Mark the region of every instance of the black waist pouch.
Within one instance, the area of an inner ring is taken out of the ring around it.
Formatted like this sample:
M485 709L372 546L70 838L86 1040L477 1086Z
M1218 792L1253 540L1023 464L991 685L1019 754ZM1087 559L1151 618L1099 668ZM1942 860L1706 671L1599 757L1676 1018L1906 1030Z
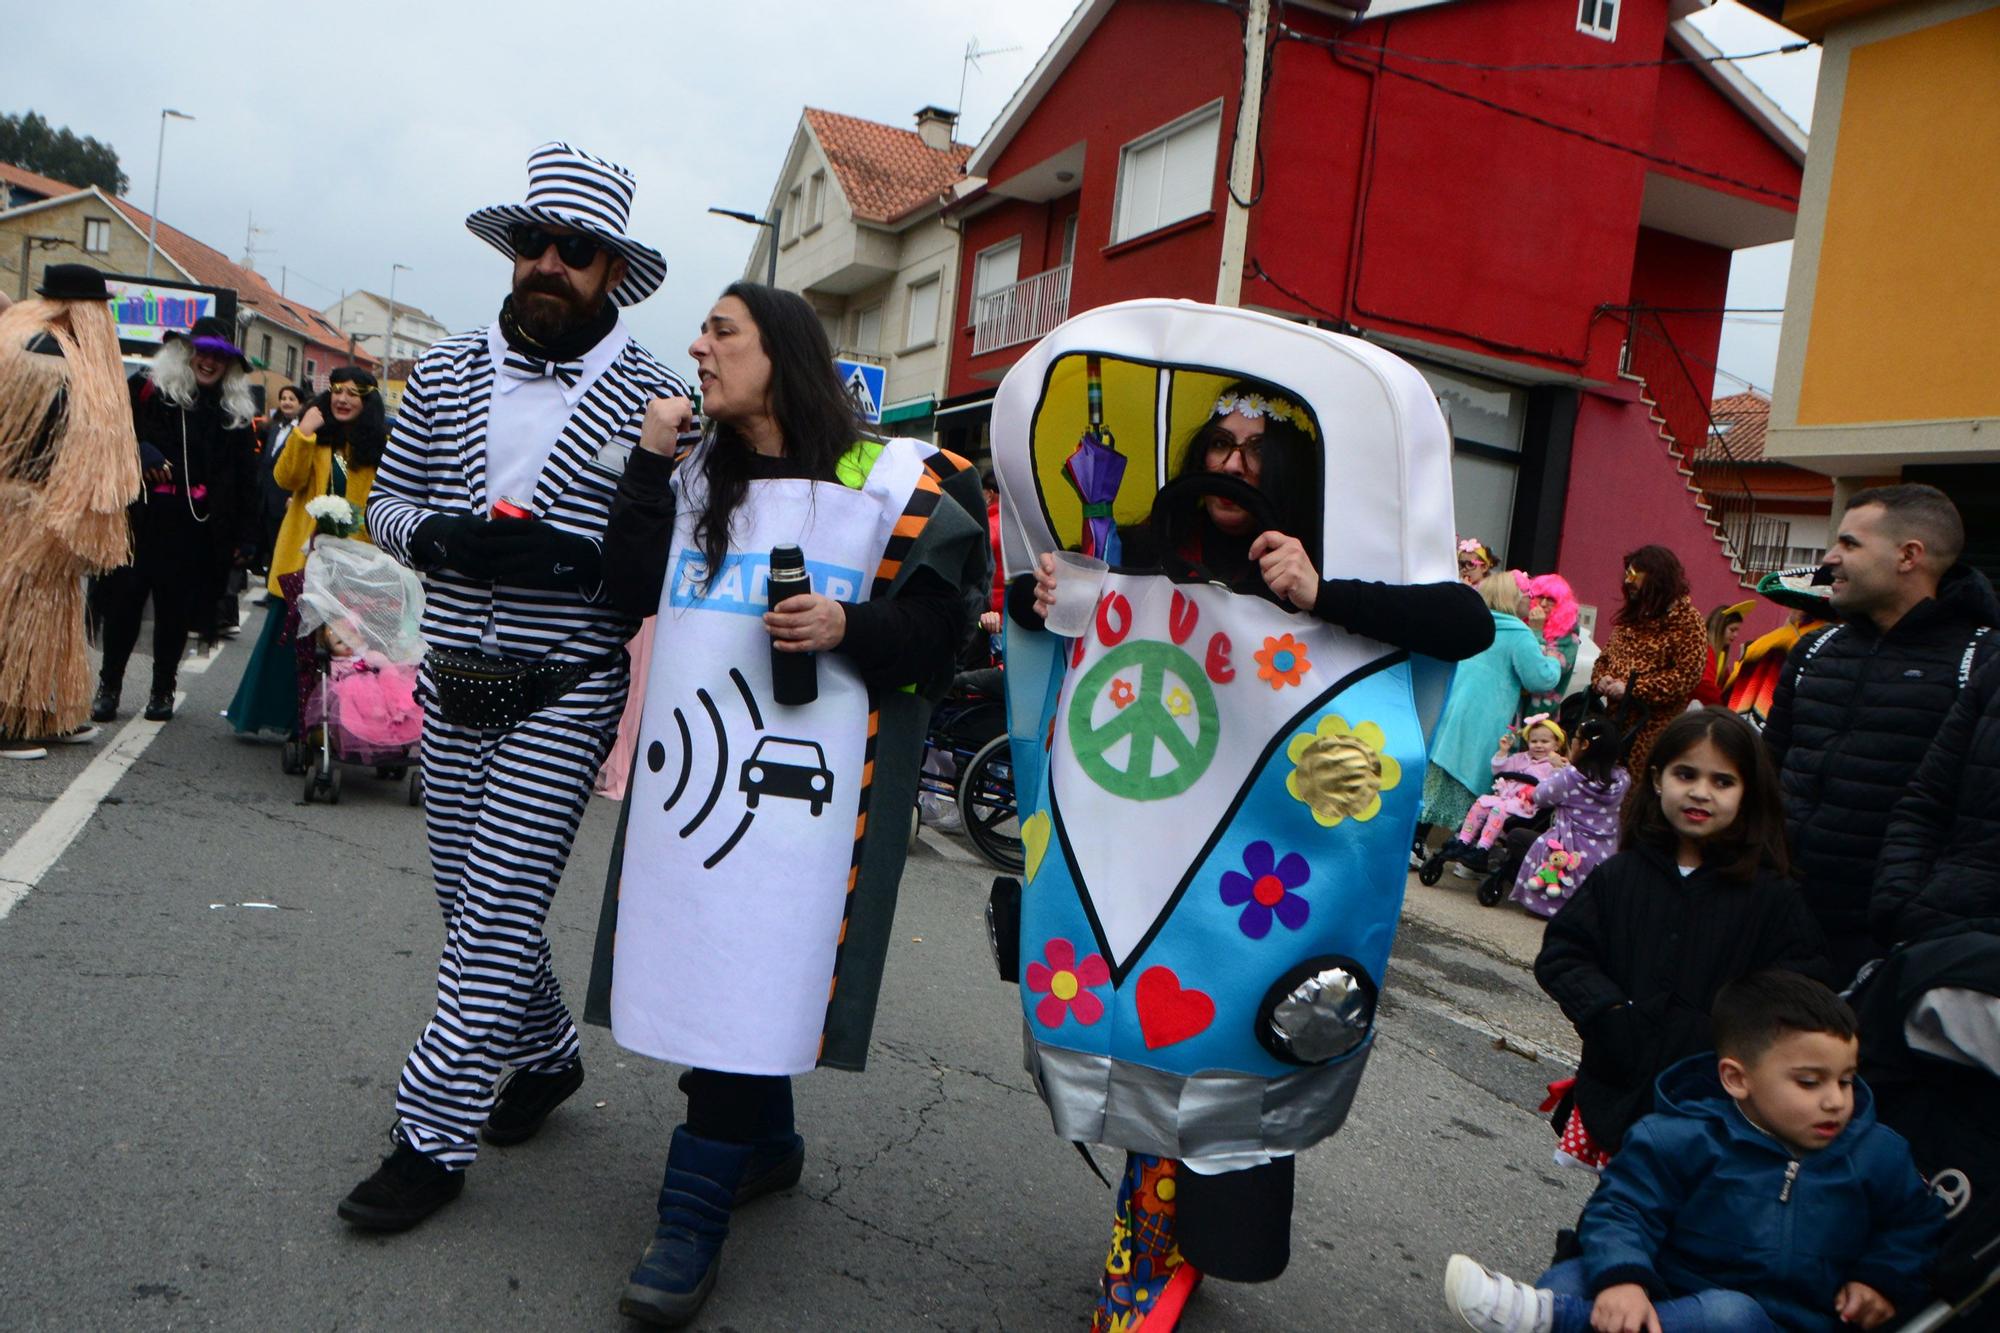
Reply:
M513 727L565 695L586 677L615 664L622 652L585 659L529 660L458 649L431 649L424 661L434 690L439 717L448 724L489 729Z

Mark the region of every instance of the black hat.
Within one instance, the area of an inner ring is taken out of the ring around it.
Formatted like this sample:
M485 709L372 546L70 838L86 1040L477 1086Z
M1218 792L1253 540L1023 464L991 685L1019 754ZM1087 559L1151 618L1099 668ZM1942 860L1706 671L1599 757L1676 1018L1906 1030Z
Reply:
M197 319L189 331L170 330L163 335L163 342L189 340L194 350L234 358L242 369L247 372L253 368L248 358L235 343L231 323L221 317L208 316Z
M112 295L100 271L88 265L73 263L49 265L44 272L41 285L36 289L37 295L51 300L68 301L111 301Z

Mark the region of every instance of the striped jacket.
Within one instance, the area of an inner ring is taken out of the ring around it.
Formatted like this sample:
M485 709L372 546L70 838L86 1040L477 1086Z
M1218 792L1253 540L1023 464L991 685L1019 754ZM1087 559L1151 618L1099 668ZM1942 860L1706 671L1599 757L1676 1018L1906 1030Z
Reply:
M484 329L441 340L424 354L411 373L366 512L369 531L381 548L413 568L410 542L421 521L440 513L488 514L485 439L495 369ZM645 406L654 397L687 395L684 382L633 340L579 399L537 482L530 504L540 521L600 543L626 459L638 442ZM588 658L616 652L635 631L638 622L613 608L601 589L586 593L489 584L446 569L424 571L427 594L422 634L430 646L478 650L491 620L499 653L518 658Z

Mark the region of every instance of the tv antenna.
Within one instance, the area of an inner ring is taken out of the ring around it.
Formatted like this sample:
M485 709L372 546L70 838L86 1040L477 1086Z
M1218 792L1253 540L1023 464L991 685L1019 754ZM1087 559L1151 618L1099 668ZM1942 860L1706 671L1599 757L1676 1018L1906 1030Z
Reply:
M979 61L985 56L1017 52L1024 49L1018 45L1000 48L982 48L976 36L967 43L962 61L961 82L956 109L962 125L964 121L964 101L967 78L971 70L979 67Z
M248 215L243 266L255 270L260 247L256 244L259 238L270 234L270 229L257 226L254 221L254 212Z

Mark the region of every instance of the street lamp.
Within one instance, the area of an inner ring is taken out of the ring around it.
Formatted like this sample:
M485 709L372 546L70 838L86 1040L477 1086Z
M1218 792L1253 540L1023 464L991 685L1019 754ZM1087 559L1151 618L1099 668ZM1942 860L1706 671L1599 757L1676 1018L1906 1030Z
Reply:
M414 271L412 267L394 263L392 269L385 341L381 368L383 382L387 382L390 372L390 364L393 358L393 326L396 309L395 293L396 275L399 271Z
M193 121L195 117L170 109L163 109L156 153L156 175L149 232L146 277L153 277L157 242L158 219L161 179L166 125L169 118Z
M783 209L774 207L768 220L743 211L709 207L708 212L769 229L770 233L767 255L767 285L776 287L776 257Z

